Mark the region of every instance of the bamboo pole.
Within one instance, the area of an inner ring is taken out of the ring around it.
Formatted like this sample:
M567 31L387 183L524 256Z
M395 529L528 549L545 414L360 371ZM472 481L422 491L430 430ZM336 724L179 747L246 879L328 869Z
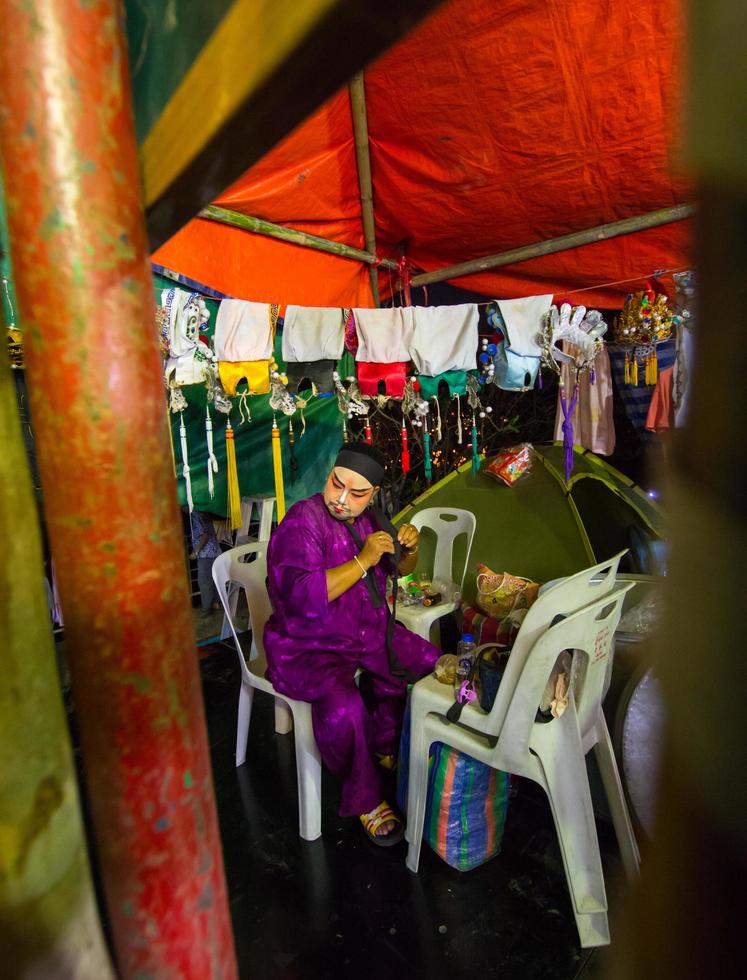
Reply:
M80 980L109 980L114 976L98 919L69 735L62 703L49 610L46 602L38 519L10 369L4 351L0 355L0 511L0 651L3 657L0 678L0 943L3 977L74 977Z
M339 257L374 265L378 260L374 253L358 249L354 247L283 226L255 217L213 205L210 205L199 212L198 217L224 224L254 233L335 255ZM397 263L388 259L381 259L379 264L384 268L397 269Z
M413 277L411 286L421 286L456 278L562 251L599 241L605 240L692 217L696 210L694 205L686 204L672 207L583 230L542 242L523 246L507 251L468 261L438 270L423 273Z
M370 254L376 256L375 219L373 205L373 194L364 81L363 71L355 75L350 83L349 88L355 145L365 247ZM380 307L378 277L378 268L371 264L369 271L374 302L376 307Z
M176 977L233 980L236 970L190 606L186 589L181 523L173 477L156 329L119 0L48 0L44 4L0 0L0 22L14 26L0 33L0 155L7 198L11 259L25 343L25 359L48 529L58 577L85 774L119 978ZM26 820L27 840L55 818L55 795L49 790ZM7 537L31 514L14 515ZM29 698L30 692L19 687L15 697Z

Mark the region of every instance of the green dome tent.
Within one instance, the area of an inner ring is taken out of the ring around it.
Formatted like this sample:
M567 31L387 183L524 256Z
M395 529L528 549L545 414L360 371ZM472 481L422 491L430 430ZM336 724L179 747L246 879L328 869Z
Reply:
M473 511L477 518L477 528L464 584L465 598L472 599L475 594L475 566L480 561L498 572L509 571L541 582L570 574L630 547L633 553L624 559L620 569L637 572L651 571L639 557L666 536L663 511L642 489L595 454L576 446L574 450L574 469L568 488L564 481L564 451L561 443L534 446L532 469L511 488L487 476L484 469L473 475L469 462L427 490L394 518L397 524L410 519L419 511L432 506L457 507ZM422 535L421 560L425 567L432 560L434 537L426 532ZM463 538L455 545L455 562L458 568L464 561Z

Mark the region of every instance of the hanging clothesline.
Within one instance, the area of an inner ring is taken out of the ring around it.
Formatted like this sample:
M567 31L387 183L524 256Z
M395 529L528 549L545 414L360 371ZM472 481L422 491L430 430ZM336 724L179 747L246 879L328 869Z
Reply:
M185 287L206 299L219 300L235 298L157 264L151 264L152 271ZM666 275L687 271L692 266L684 266L670 269L658 269L646 274L614 281L606 282L565 291L557 294L564 297L573 295L630 283L643 282ZM479 307L486 307L496 303L496 299L486 300L473 304ZM427 286L422 287L427 299ZM390 275L390 288L392 286Z

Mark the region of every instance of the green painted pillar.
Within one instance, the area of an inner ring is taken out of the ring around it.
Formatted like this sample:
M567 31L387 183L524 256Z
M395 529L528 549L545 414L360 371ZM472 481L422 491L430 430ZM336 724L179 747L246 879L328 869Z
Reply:
M74 977L78 980L106 980L113 976L99 924L89 868L71 749L58 680L50 616L45 595L39 527L10 370L4 350L0 356L0 586L0 925L1 975L8 980L24 977Z

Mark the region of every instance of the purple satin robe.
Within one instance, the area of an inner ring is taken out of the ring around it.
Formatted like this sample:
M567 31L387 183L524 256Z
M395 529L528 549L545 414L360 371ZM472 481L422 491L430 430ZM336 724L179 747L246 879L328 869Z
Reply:
M311 702L315 737L325 764L342 780L340 814L345 817L369 812L381 802L380 777L371 753L396 753L407 682L391 674L386 643L388 605L375 608L363 579L330 603L327 598L326 570L350 561L360 550L344 522L333 519L320 494L294 504L273 534L268 549L269 592L274 612L265 626L264 641L268 664L267 675L277 690L293 698ZM400 664L417 678L431 671L441 651L401 625L395 624L394 647ZM353 679L359 667L371 674L373 702L366 710ZM361 541L378 529L369 513L358 516L354 524ZM367 573L375 576L382 594L386 573L378 566Z

